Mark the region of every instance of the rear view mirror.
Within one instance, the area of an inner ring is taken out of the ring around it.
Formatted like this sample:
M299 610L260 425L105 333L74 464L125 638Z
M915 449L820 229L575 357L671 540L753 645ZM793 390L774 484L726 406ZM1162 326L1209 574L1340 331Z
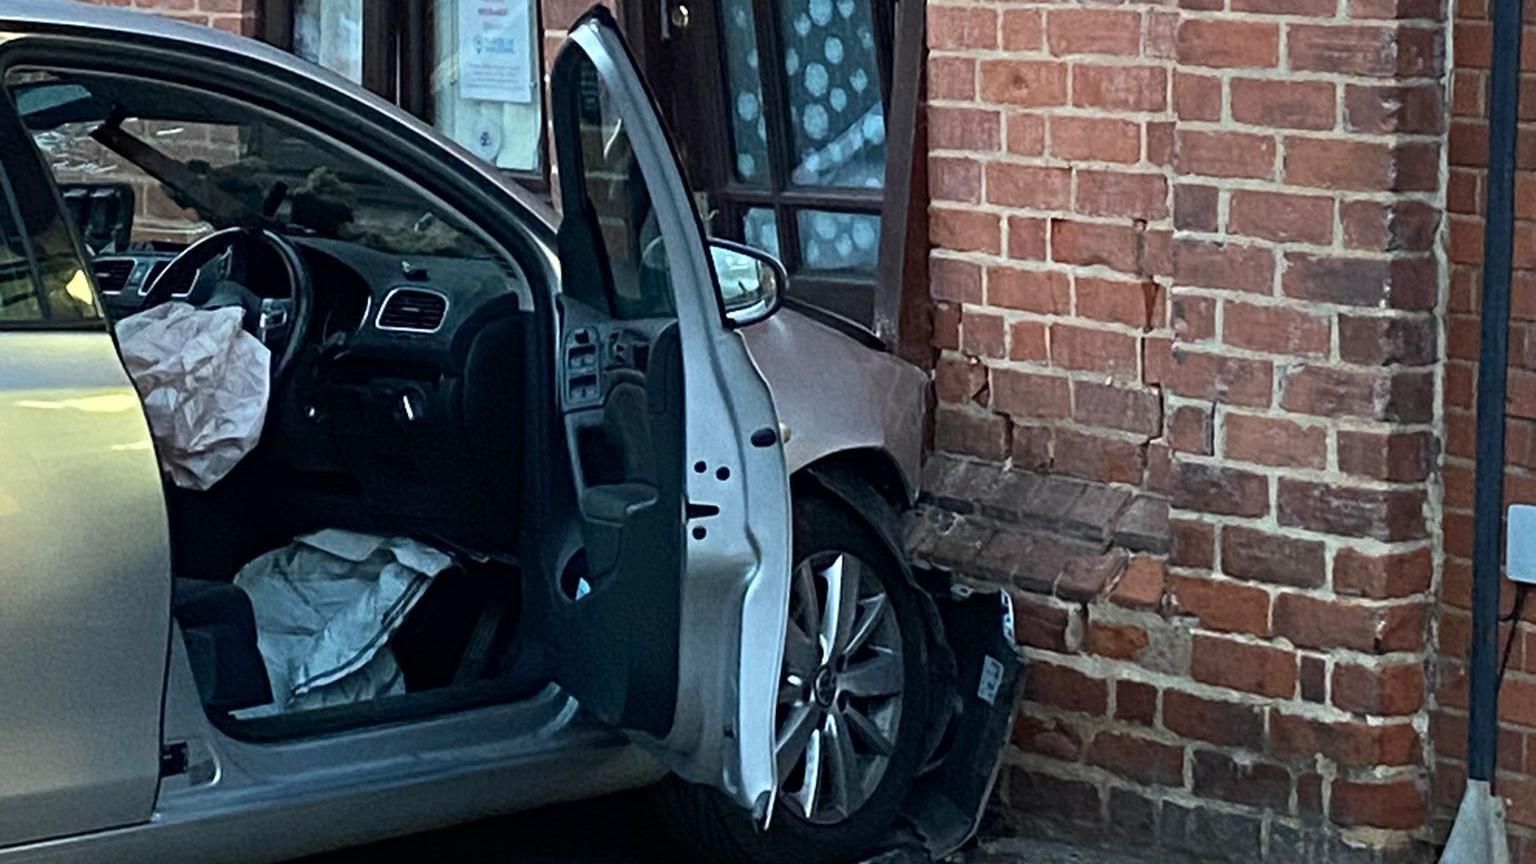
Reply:
M742 327L765 320L777 311L788 283L788 276L782 264L765 252L730 241L711 239L710 244L711 257L716 276L716 285L724 319L733 327Z

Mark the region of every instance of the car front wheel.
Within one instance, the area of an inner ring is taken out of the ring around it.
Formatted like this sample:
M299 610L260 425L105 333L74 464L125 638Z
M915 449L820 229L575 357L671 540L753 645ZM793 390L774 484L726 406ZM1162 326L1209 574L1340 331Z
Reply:
M849 861L885 841L921 765L928 709L927 656L924 623L917 596L899 564L865 521L831 498L797 497L794 515L794 563L785 651L778 696L776 748L780 790L771 829L757 832L749 816L714 790L671 781L661 790L660 799L676 838L702 861L753 864L833 864Z

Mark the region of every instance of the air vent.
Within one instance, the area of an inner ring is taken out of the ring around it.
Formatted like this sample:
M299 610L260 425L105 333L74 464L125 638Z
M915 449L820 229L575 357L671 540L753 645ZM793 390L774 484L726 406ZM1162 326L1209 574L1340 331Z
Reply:
M437 292L412 288L396 288L386 297L376 320L376 326L382 330L428 333L436 332L443 324L449 303L447 297Z
M130 258L105 258L94 261L92 267L97 285L103 293L113 294L120 293L126 286L136 264L135 260Z

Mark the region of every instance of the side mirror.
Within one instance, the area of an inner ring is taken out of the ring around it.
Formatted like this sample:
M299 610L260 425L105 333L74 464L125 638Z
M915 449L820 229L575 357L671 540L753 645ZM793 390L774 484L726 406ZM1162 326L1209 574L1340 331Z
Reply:
M788 284L787 272L779 261L765 252L730 241L711 239L709 243L716 280L717 293L725 320L733 327L743 327L763 321L773 315L779 307Z

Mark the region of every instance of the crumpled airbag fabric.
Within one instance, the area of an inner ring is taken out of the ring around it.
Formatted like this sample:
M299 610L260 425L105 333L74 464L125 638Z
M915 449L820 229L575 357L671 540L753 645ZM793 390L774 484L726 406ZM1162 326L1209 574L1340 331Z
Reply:
M266 665L274 699L271 705L239 712L240 717L262 716L359 702L404 692L403 677L387 643L436 575L451 567L452 559L440 551L408 538L387 538L340 530L327 530L295 539L293 543L252 560L237 575L233 583L247 592L254 608L260 652Z
M172 301L122 319L116 329L123 361L141 397L163 469L180 488L207 490L228 474L258 444L268 408L270 385L268 348L242 328L243 310L236 307L207 310Z

